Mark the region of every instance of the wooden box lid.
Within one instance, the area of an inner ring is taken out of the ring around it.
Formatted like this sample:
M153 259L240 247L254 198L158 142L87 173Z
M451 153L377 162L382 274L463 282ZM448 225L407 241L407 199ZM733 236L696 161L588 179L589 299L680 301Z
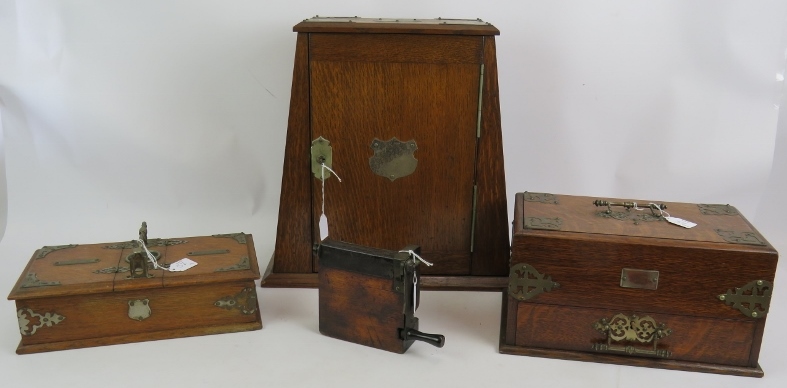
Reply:
M423 34L446 35L499 35L499 30L489 23L478 19L404 19L345 17L324 17L316 16L305 20L293 27L293 31L311 33L376 33L399 34Z
M695 243L719 243L718 249L735 249L773 251L773 248L738 211L735 207L728 205L716 205L681 203L623 199L604 199L589 197L526 192L517 194L517 201L522 203L518 217L520 221L515 226L514 234L541 233L582 233L626 237L676 240L670 243L689 246ZM667 222L653 215L659 215L660 211L650 211L648 204L666 205L664 216L672 216L696 223L694 228L684 228ZM621 206L597 206L593 203L600 200L619 203L633 202L642 210L628 209Z
M150 278L129 278L129 263L125 260L134 250L135 245L133 241L110 243L79 245L46 246L36 251L8 297L9 300L21 300L45 297L94 294L130 290L170 287L259 279L259 271L252 236L244 233L165 239L148 239L148 246L151 251L159 253L159 264L170 264L186 257L199 264L183 272L170 272L149 267Z
M623 311L642 311L746 320L747 315L738 311L726 294L739 292L766 295L769 304L779 254L734 207L727 205L709 205L665 202L668 215L697 223L694 228L686 228L669 223L664 218L654 216L650 209L638 210L615 206L596 206L593 201L602 200L610 202L636 202L639 208L662 202L598 198L525 192L517 194L512 247L511 272L526 264L557 284L551 291L538 294L527 302L602 308ZM767 311L744 304L744 309L761 312L748 318L762 318ZM518 294L522 289L512 290L509 286L509 295Z

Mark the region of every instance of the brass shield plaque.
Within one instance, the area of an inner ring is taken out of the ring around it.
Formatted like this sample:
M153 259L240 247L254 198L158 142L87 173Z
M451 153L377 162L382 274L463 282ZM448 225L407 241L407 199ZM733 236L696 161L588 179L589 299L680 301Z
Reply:
M129 300L128 303L129 308L128 313L129 318L134 320L141 321L150 317L152 312L150 308L148 299L144 299L140 300Z
M372 171L376 174L387 178L393 181L399 178L412 174L416 169L418 161L414 156L417 146L414 140L403 142L394 137L387 141L383 141L376 138L373 140L370 146L374 151L374 155L369 158L369 164Z

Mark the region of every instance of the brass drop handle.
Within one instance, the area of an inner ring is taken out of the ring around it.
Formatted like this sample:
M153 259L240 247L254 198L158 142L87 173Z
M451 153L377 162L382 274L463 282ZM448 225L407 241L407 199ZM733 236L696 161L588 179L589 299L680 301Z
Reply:
M624 207L626 210L644 208L649 208L654 216L661 216L661 210L666 210L667 206L664 204L659 204L651 203L644 205L639 204L635 202L613 202L602 200L596 200L592 203L597 207L607 206L607 214L611 213L611 206L617 206ZM659 213L656 213L656 210L659 210Z
M435 334L424 333L414 329L405 329L403 332L403 340L417 340L425 342L430 344L439 348L443 347L445 342L445 338L443 335Z

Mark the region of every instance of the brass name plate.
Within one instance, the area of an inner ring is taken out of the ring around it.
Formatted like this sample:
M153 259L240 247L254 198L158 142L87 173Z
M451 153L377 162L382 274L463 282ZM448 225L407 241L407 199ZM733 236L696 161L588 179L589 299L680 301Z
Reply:
M659 271L653 270L643 270L639 269L623 268L621 274L620 283L620 287L629 288L656 290L658 286L659 275Z

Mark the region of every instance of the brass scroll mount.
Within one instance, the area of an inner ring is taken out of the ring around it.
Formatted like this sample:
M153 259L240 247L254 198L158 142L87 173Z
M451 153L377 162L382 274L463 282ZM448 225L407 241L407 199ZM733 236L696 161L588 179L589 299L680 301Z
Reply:
M594 343L592 349L598 352L619 354L621 353L636 356L659 358L668 358L672 355L670 351L658 348L658 341L670 335L672 331L663 323L658 323L649 316L640 317L636 315L629 316L619 313L609 319L603 318L593 323L593 328L607 335L606 343ZM635 343L652 344L652 348L634 347Z

